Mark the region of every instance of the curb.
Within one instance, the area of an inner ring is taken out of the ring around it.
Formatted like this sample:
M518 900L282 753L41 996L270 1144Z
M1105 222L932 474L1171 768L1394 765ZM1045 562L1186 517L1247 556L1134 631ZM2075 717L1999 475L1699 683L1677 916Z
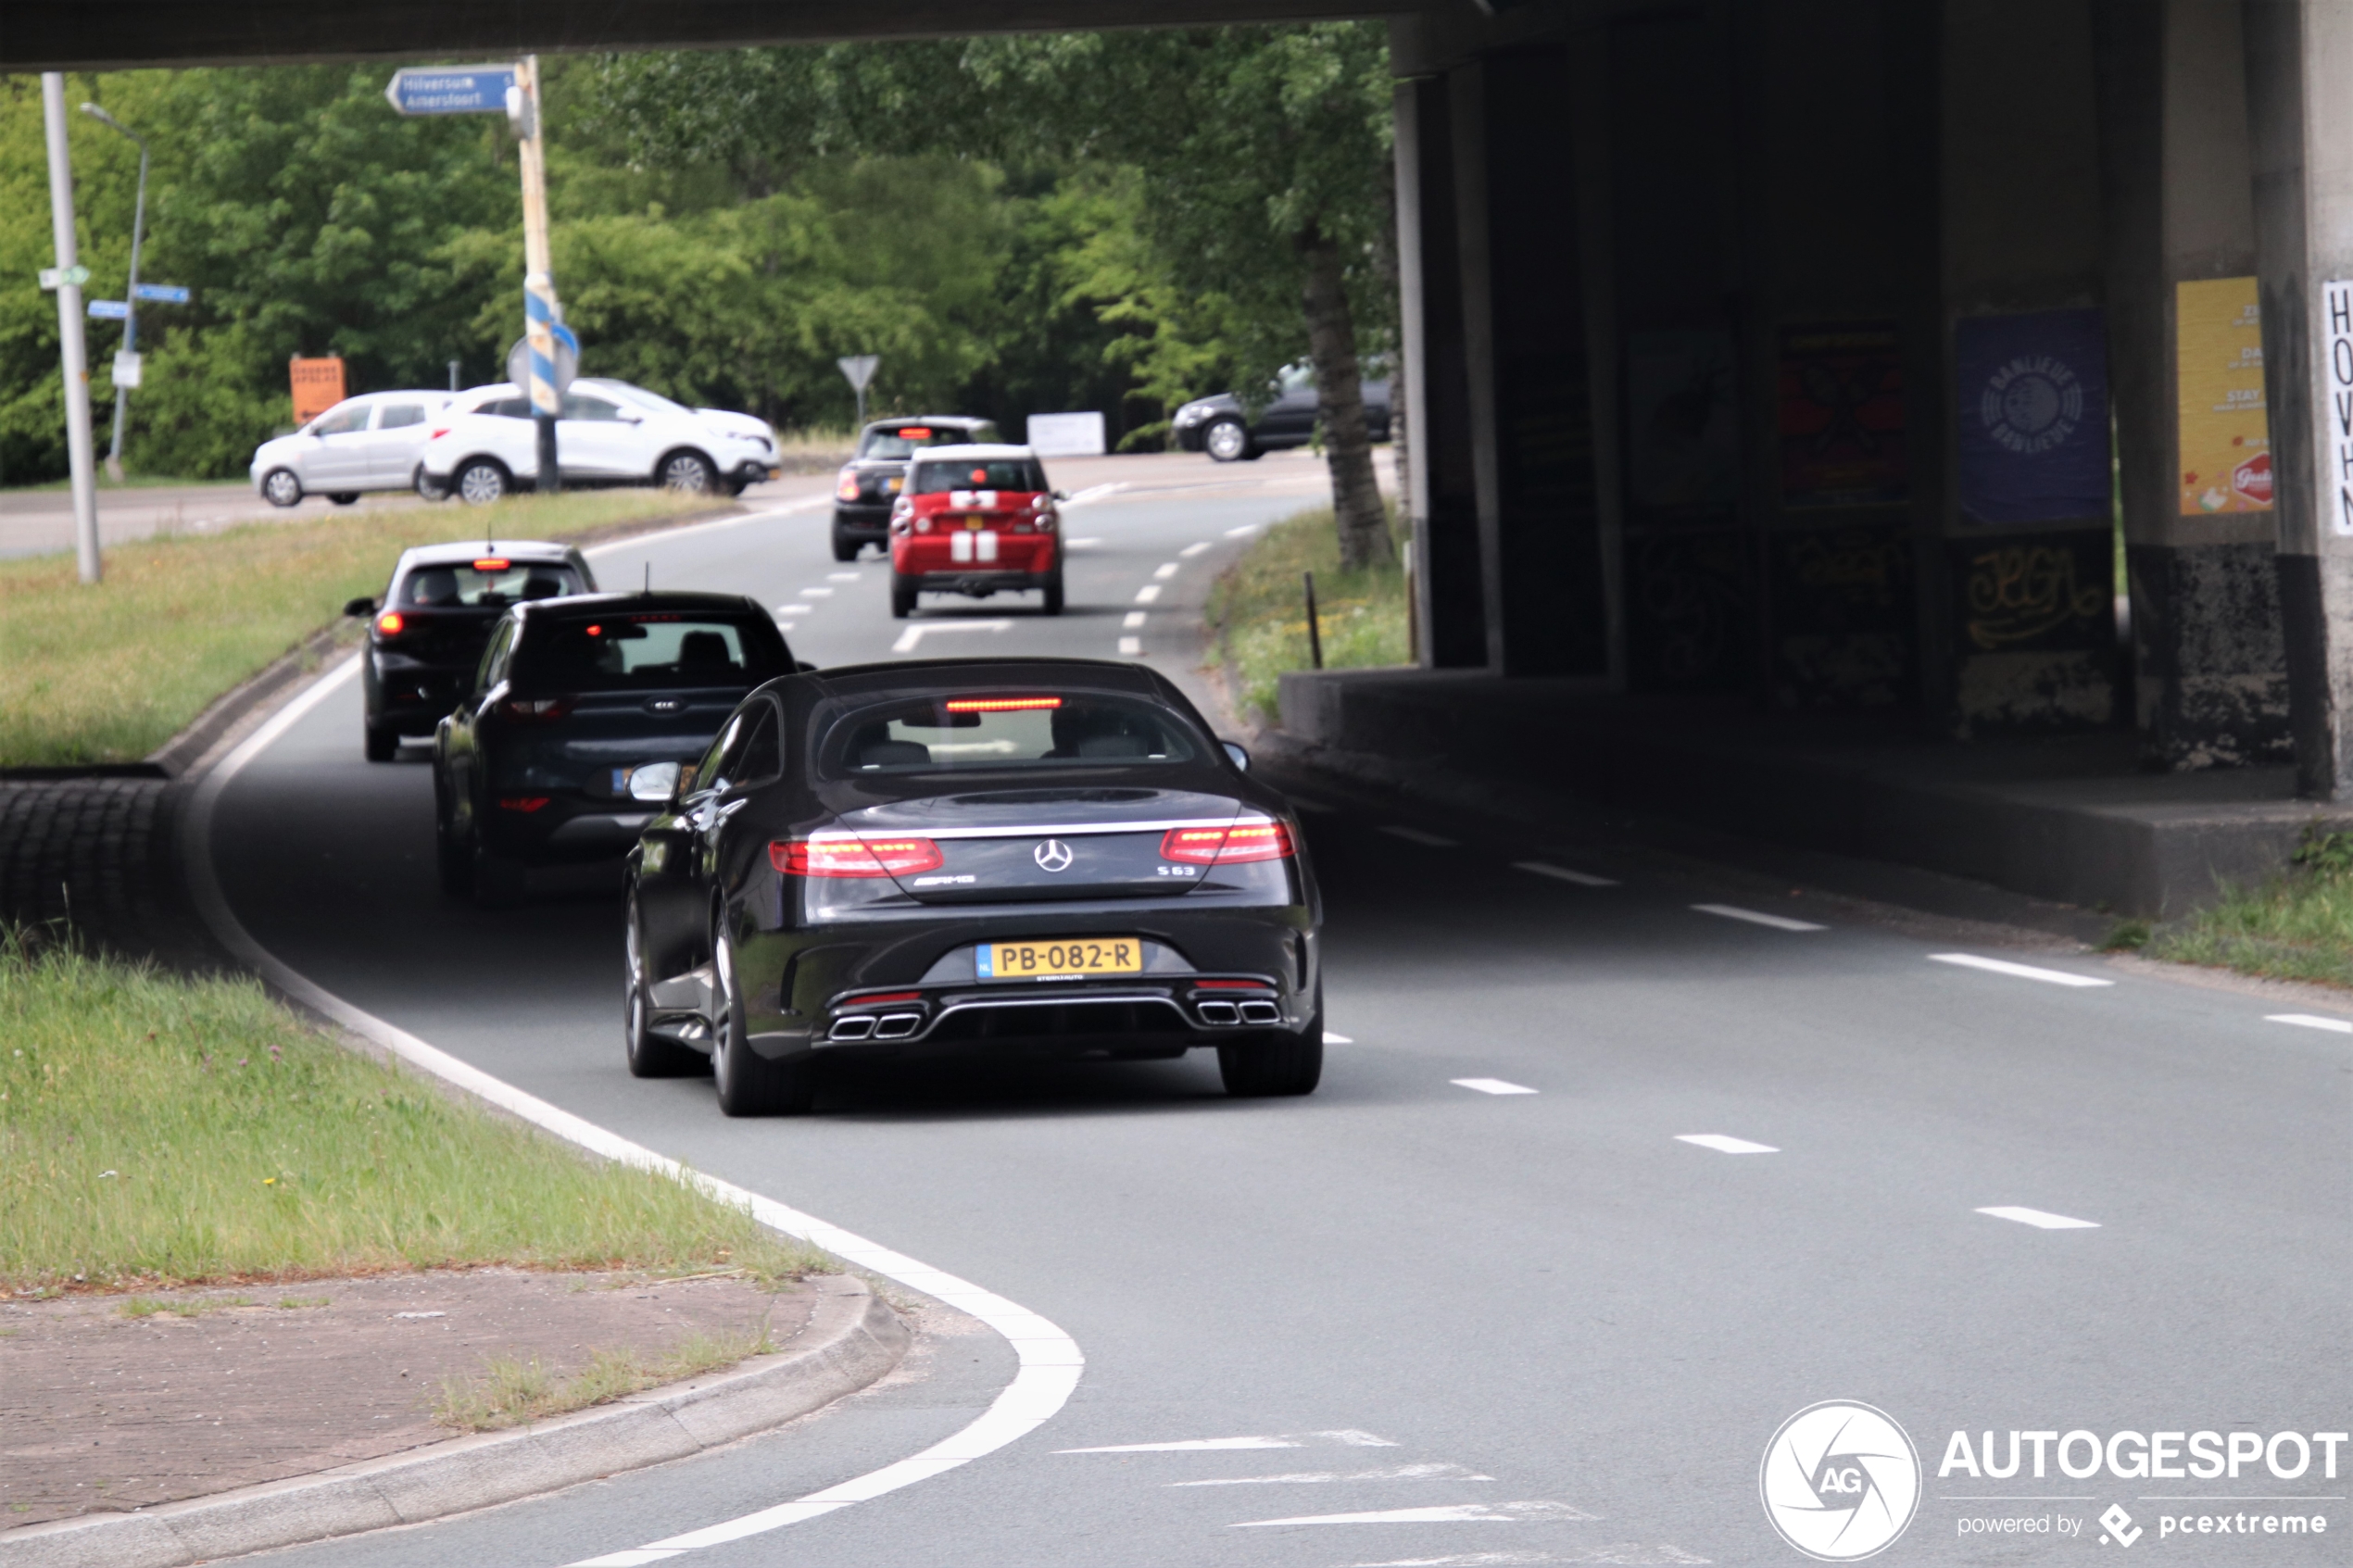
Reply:
M96 1515L25 1526L0 1536L0 1568L172 1568L396 1525L410 1524L539 1495L622 1472L686 1457L779 1425L873 1384L900 1362L911 1338L905 1323L859 1278L844 1275L818 1279L819 1298L799 1350L753 1359L724 1374L669 1386L520 1429L452 1439L404 1454L130 1513Z

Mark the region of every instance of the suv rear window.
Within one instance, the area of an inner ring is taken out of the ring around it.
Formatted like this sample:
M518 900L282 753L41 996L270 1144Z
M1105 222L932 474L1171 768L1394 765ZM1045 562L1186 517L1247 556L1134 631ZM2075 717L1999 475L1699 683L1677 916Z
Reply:
M969 692L915 696L861 707L835 718L817 746L821 770L829 778L877 773L901 774L1020 766L1120 766L1183 762L1201 755L1189 727L1165 709L1144 700L1099 693L1035 694Z
M1047 486L1040 465L1032 459L1019 458L917 462L907 488L911 494L937 494L969 489L986 489L1018 493L1045 491Z
M661 611L606 614L594 621L572 619L527 626L512 675L518 686L532 690L594 691L647 687L748 686L790 671L791 666L783 642L772 627L746 617Z
M513 603L579 594L584 587L577 573L570 566L552 563L509 562L495 557L475 562L422 566L410 570L398 596L400 603L414 608L501 607Z
M859 458L907 458L921 448L939 445L991 443L998 439L995 426L987 423L976 426L927 425L912 422L898 428L869 429L862 437L857 455Z

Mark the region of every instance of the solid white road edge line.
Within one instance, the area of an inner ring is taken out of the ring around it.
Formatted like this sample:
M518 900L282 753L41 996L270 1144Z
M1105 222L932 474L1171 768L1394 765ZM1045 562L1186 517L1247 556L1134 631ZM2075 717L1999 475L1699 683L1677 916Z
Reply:
M1721 1134L1675 1135L1677 1140L1727 1154L1758 1154L1780 1152L1780 1148Z
M1780 930L1793 932L1817 932L1829 929L1821 924L1728 905L1713 904L1695 904L1690 907L1697 911Z
M2282 1014L2278 1015L2266 1015L2266 1021L2280 1023L2339 1033L2353 1034L2353 1022L2322 1016L2303 1014Z
M2072 987L2107 987L2116 984L2112 980L2088 976L1962 953L1929 954L1932 960L2015 977L2030 979Z
M360 668L353 656L263 723L200 782L183 816L182 861L199 913L222 945L278 989L412 1064L573 1144L613 1160L695 1183L720 1200L746 1206L760 1222L832 1253L852 1265L946 1302L982 1322L1009 1341L1019 1359L1016 1374L984 1413L960 1431L908 1459L784 1504L578 1564L619 1568L756 1535L879 1496L985 1456L1026 1436L1056 1414L1073 1393L1085 1364L1074 1339L1051 1322L1010 1300L757 1193L703 1174L515 1087L333 995L279 960L253 938L229 907L209 852L210 822L221 793L242 770L330 696L344 690Z
M1455 1085L1493 1096L1531 1095L1539 1093L1537 1089L1493 1078L1460 1078L1449 1081Z
M1976 1212L2044 1229L2102 1228L2099 1223L2082 1220L2029 1208L2015 1206L1994 1206L1976 1209Z

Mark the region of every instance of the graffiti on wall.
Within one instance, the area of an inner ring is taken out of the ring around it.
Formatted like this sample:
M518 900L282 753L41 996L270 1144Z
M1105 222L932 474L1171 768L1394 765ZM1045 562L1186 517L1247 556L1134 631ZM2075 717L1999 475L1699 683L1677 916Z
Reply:
M1964 551L1960 584L1963 632L1970 646L1981 651L2111 646L2114 642L2111 543L2107 535L2087 532Z

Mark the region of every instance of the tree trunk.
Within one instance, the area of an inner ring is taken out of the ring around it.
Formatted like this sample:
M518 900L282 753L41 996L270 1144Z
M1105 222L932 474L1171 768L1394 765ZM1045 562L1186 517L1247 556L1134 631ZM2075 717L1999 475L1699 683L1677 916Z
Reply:
M1298 246L1305 270L1303 298L1311 359L1316 377L1342 568L1352 571L1393 559L1394 548L1375 474L1363 405L1354 327L1345 291L1339 246L1313 225L1299 238Z

